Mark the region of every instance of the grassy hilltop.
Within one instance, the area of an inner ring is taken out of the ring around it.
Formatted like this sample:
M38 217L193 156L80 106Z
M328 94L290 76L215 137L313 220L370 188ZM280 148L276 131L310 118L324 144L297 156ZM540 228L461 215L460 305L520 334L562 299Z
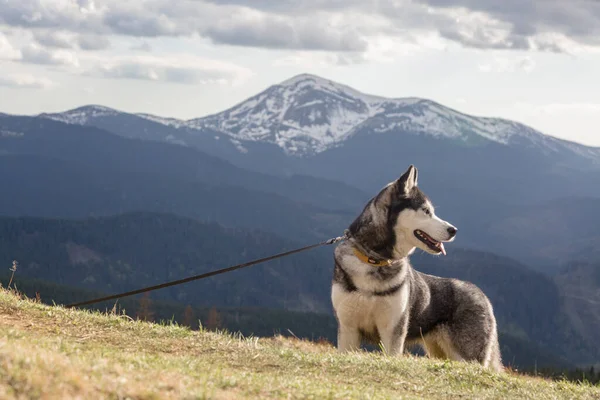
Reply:
M206 331L193 331L182 327L134 321L128 317L52 307L21 298L0 288L0 399L38 398L49 399L84 398L183 399L296 398L342 398L471 399L600 399L600 387L528 377L508 373L499 376L472 364L434 360L418 357L391 358L378 354L359 353L340 355L328 344L320 344L279 337L260 339Z

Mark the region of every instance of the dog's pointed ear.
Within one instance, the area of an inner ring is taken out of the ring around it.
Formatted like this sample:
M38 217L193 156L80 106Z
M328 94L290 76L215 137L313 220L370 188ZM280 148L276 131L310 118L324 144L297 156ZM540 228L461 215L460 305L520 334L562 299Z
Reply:
M418 171L416 167L411 164L406 172L397 180L396 184L400 192L406 195L409 194L412 189L418 185Z
M389 207L396 199L409 196L412 189L417 186L418 176L418 171L414 165L410 165L409 169L398 179L388 184L374 199L375 200L374 204L378 207L383 207L381 208Z

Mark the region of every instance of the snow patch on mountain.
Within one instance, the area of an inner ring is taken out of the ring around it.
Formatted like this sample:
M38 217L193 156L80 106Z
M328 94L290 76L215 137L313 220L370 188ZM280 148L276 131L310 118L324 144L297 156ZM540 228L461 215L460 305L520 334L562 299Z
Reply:
M19 132L8 130L4 130L0 129L0 137L7 138L20 138L24 136L25 135L23 132Z
M172 144L175 144L187 147L188 145L185 141L179 138L178 138L171 134L170 134L165 137L165 141Z
M155 115L143 113L139 113L134 115L153 122L159 123L163 125L170 126L176 128L180 128L185 127L188 125L186 121L174 118L170 118L160 117Z

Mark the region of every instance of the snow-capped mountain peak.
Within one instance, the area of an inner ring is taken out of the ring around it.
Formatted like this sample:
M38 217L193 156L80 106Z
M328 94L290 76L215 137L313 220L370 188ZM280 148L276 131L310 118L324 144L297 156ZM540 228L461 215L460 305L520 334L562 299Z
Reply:
M300 154L320 152L337 142L350 130L367 119L372 115L371 105L377 98L362 94L350 88L316 76L303 74L292 78L273 86L243 102L219 114L189 121L190 125L197 128L212 128L229 133L239 140L267 141L277 144L289 153Z
M379 102L387 100L385 97L381 97L365 94L349 86L339 83L311 74L300 74L286 80L275 86L289 87L293 92L305 88L312 90L319 90L324 92L328 92L334 95L339 95L348 98L352 98L360 100L366 103L370 103Z
M370 118L378 112L380 104L387 100L381 97L367 95L349 87L314 75L302 74L270 87L257 95L221 113L207 117L189 121L190 125L197 128L210 128L229 133L239 140L254 140L274 143L283 148L287 153L298 155L317 153L336 145L353 129ZM417 99L406 99L401 102L407 104L417 101Z
M276 144L292 155L307 155L321 152L338 145L351 136L360 132L375 134L388 133L421 134L464 141L477 141L486 140L504 144L524 140L546 144L546 136L526 126L510 121L493 118L480 118L466 115L429 100L414 97L393 99L365 94L345 85L310 74L301 74L275 85L221 113L188 121L189 127L215 129L231 135L235 140L268 142Z
M70 124L83 125L87 124L92 119L102 117L114 116L120 114L120 111L108 107L97 105L87 105L60 113L43 113L38 115L38 116Z

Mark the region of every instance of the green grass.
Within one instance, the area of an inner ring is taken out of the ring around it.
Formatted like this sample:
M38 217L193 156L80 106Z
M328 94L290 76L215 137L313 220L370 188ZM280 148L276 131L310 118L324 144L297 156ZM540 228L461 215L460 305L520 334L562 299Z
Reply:
M230 334L190 330L186 328L133 321L128 317L51 307L20 298L0 288L0 399L128 398L137 399L205 399L279 398L344 399L352 398L439 399L455 398L500 399L600 399L600 387L521 376L512 373L494 374L474 364L460 363L409 356L394 358L375 353L338 354L330 345L277 337L264 339L244 338Z

